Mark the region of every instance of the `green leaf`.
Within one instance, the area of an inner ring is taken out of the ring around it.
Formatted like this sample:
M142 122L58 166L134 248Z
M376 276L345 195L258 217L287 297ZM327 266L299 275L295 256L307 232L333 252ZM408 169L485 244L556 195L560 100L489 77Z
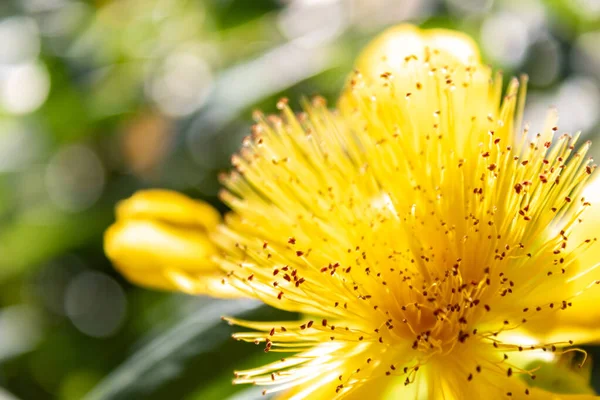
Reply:
M532 362L525 367L526 370L535 370L536 379L534 381L524 374L524 378L530 386L538 387L553 393L576 394L596 394L590 384L590 375L587 367L580 368L562 360L551 362L537 360Z
M262 394L265 387L244 385L232 385L232 371L228 369L194 392L186 396L184 400L221 400L225 398L232 400L252 400L256 399L267 400L269 397ZM271 352L267 353L260 351L258 354L247 357L245 359L236 361L234 369L239 370L244 370L268 364L281 358L281 353L275 353Z
M212 301L205 305L165 332L157 336L144 345L102 381L89 393L85 396L85 400L109 400L140 398L146 398L155 391L178 377L186 367L186 363L192 358L202 357L204 362L210 369L212 361L207 356L225 342L230 340L230 327L220 319L222 315L241 315L260 308L262 303L246 299L232 301ZM194 378L199 382L204 378L199 375Z
M86 243L99 236L110 220L112 212L109 208L99 207L80 213L70 213L59 210L51 204L44 204L38 207L29 209L24 213L18 213L0 227L0 252L2 256L0 260L0 282L19 274L26 270L37 266L49 259Z

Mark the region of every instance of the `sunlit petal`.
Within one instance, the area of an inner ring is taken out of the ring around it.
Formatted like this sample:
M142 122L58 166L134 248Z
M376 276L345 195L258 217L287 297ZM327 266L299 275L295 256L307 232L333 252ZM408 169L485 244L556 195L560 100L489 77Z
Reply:
M213 229L220 221L219 213L212 207L204 202L196 201L182 194L173 191L157 189L139 191L129 198L119 203L116 210L117 219L144 219L161 220L170 224L183 225L191 225L201 227L207 230Z

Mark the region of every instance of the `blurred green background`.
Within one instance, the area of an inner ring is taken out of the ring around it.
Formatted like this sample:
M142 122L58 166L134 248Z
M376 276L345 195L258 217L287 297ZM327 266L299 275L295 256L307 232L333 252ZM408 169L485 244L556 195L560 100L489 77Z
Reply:
M526 120L538 128L551 105L559 107L561 132L582 130L587 138L596 137L600 123L600 0L95 0L1 0L0 5L0 399L194 399L256 398L260 389L231 386L232 370L258 364L268 357L259 348L229 340L230 328L218 319L223 314L249 314L262 319L290 317L252 302L226 302L135 288L114 271L102 252L102 232L112 222L114 203L143 187L173 188L218 205L216 174L228 168L230 156L249 132L253 108L274 112L276 99L285 95L297 109L300 97L319 93L333 102L361 46L387 26L406 20L425 26L452 27L469 33L479 42L487 62L509 74L529 73L530 83Z

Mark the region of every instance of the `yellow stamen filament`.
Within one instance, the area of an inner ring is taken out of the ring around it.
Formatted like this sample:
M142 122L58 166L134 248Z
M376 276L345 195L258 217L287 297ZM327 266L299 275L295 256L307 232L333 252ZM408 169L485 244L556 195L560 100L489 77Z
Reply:
M568 352L569 341L526 346L501 340L503 332L524 330L552 314L568 308L577 295L554 289L586 277L572 265L595 238L582 243L568 243L568 236L589 204L579 195L595 166L584 158L590 143L577 147L577 135L555 134L556 115L550 114L544 131L532 136L526 128L515 136L521 124L525 79L511 81L506 96L500 98L501 77L483 85L477 66L433 68L413 57L406 63L420 89L401 97L391 76L384 76L382 86L362 85L360 73L354 77L349 111L333 114L318 97L297 116L281 101L282 117L257 116L258 122L240 154L232 159L236 171L222 180L227 190L220 196L235 212L213 238L224 251L218 261L228 272L227 283L276 307L315 315L315 319L296 323L257 323L228 319L253 331L234 334L236 339L265 345L265 351L300 353L262 368L237 372L236 382L275 386L266 392L288 389L322 377L321 384L335 382L325 371L343 371L335 388L338 395L377 376L402 376L407 385L414 381L420 366L459 353L468 345L478 349L480 369L505 375L534 373L502 360L495 363L493 354L529 351ZM476 95L483 99L478 107L469 106ZM561 233L548 235L551 226Z

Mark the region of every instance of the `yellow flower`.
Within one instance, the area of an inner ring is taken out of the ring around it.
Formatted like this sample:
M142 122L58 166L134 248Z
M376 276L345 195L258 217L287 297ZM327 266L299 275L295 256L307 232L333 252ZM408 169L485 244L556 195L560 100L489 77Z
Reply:
M595 267L598 261L593 228L580 223L588 203L581 194L595 166L584 156L590 143L576 144L577 138L556 132L556 115L550 114L543 132L533 134L521 126L525 81L512 80L502 97L502 80L481 63L477 48L467 36L446 30L422 31L404 24L385 33L364 50L339 102L339 112L330 111L320 98L305 106L305 112L296 116L281 100L282 117L258 117L258 122L233 164L236 170L224 179L223 201L232 209L223 223L204 205L171 193L141 193L126 201L106 237L107 254L129 279L145 284L215 295L241 293L283 310L296 311L308 316L301 322L255 322L227 319L250 330L234 338L264 344L266 351L288 352L290 356L268 365L236 373L235 383L266 385L265 393L280 392L284 398L334 398L349 395L356 398L457 399L533 398L542 399L565 398L535 386L536 370L531 361L547 363L579 350L572 345L600 338L598 318L584 306L598 300Z

